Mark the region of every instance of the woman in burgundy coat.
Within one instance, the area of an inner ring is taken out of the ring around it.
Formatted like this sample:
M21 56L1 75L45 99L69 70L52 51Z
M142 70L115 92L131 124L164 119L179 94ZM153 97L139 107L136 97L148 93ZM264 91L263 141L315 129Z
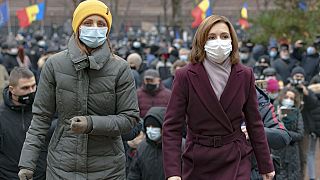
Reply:
M191 63L176 72L171 98L169 102L163 127L163 152L165 175L168 180L246 180L250 179L251 165L250 159L253 148L258 164L259 170L264 179L272 179L275 173L271 159L262 121L258 111L257 97L254 85L255 81L252 69L244 66L239 63L237 36L233 27L226 17L213 15L204 20L199 27L195 35L190 56ZM185 123L187 124L187 133L186 148L182 154L181 149L182 129ZM251 142L251 146L246 140L245 136L241 131L241 125L245 121Z

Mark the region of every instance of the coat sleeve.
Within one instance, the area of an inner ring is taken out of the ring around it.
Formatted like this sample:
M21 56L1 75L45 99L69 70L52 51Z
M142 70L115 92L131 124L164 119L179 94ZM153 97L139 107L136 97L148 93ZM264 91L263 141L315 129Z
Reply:
M142 130L142 120L140 120L129 133L125 134L122 135L122 140L125 141L130 141L134 139L139 135Z
M187 91L186 80L186 74L182 74L183 71L178 70L175 75L175 80L174 78L172 93L169 102L163 126L163 165L166 179L172 176L181 176L181 156L182 134L183 126L185 122L186 113L186 109L188 104L186 92Z
M103 135L113 137L121 135L129 132L135 125L139 120L139 112L137 96L135 86L134 80L131 73L130 69L128 65L122 67L122 69L119 73L119 77L116 81L115 93L116 93L116 115L100 116L93 115L89 116L91 119L93 124L93 128L90 134L95 135Z
M19 167L24 167L30 169L35 170L37 161L42 147L45 145L45 140L49 129L51 125L53 115L54 115L56 107L56 94L55 89L56 85L54 75L54 71L53 67L51 63L51 59L49 59L43 68L40 77L38 88L32 110L33 112L33 118L31 124L27 133L25 141L22 149L20 158Z
M247 129L248 131L249 137L257 160L259 171L261 174L265 174L274 171L274 169L272 161L270 156L270 152L267 141L264 129L263 120L262 122L261 117L258 110L258 102L255 87L255 81L253 73L251 68L249 73L250 77L250 81L248 86L248 90L247 99L243 107L243 111L245 116Z
M306 97L306 95L303 96L304 104L305 102L304 106L307 108L313 109L319 106L320 106L320 101L316 96L313 91L309 90L308 89L309 93Z
M260 113L264 123L264 128L267 138L269 147L273 149L280 149L284 147L290 143L291 139L291 138L287 130L283 124L279 121L275 112L275 110L274 106L270 103L266 105L261 109L260 108Z

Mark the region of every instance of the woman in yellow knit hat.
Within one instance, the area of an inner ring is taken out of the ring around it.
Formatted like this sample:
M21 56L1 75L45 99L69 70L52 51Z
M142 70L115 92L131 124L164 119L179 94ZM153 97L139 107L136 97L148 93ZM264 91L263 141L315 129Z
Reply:
M33 106L33 120L27 133L26 138L21 154L19 165L20 169L19 176L21 180L32 178L39 154L45 144L44 140L50 126L53 114L57 113L59 118L56 129L48 147L47 168L47 179L52 180L62 179L89 180L105 179L112 180L125 180L125 158L121 135L130 131L138 119L139 114L134 81L131 75L130 68L127 62L112 53L108 39L112 23L112 16L109 8L99 0L88 0L79 4L74 12L72 26L74 33L69 41L67 50L63 51L52 56L48 59L42 70L37 92Z

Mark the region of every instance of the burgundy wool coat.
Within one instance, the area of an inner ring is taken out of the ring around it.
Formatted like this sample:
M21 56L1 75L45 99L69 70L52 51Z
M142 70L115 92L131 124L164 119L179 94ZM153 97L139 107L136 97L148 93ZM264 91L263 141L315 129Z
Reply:
M250 160L252 153L252 146L257 160L260 173L265 174L274 171L261 118L258 109L257 99L255 87L255 81L252 69L238 63L232 66L231 72L226 86L219 101L216 96L212 88L207 74L202 63L190 64L176 71L171 97L168 105L163 128L163 162L166 178L173 176L180 176L184 180L250 180L251 164ZM187 130L186 147L183 153L181 150L182 129L185 122L187 125ZM242 121L245 121L251 142L251 146L246 140L244 135L240 130ZM198 140L198 136L204 137L203 141ZM233 133L233 138L225 138Z

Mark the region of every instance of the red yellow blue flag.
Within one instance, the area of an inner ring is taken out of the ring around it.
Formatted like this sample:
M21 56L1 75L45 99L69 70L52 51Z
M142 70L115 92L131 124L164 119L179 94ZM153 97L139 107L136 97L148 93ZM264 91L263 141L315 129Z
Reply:
M39 21L44 19L45 9L45 1L42 2L34 5L33 5L20 9L16 11L16 14L19 20L19 23L20 27L25 28L23 27L28 27L31 23L35 21Z
M249 28L248 15L248 3L246 2L244 2L243 7L241 9L239 23L242 29L245 29Z
M194 17L194 21L192 23L192 28L194 28L198 27L205 18L211 15L212 15L212 10L210 2L210 0L202 0L192 11L192 16Z

